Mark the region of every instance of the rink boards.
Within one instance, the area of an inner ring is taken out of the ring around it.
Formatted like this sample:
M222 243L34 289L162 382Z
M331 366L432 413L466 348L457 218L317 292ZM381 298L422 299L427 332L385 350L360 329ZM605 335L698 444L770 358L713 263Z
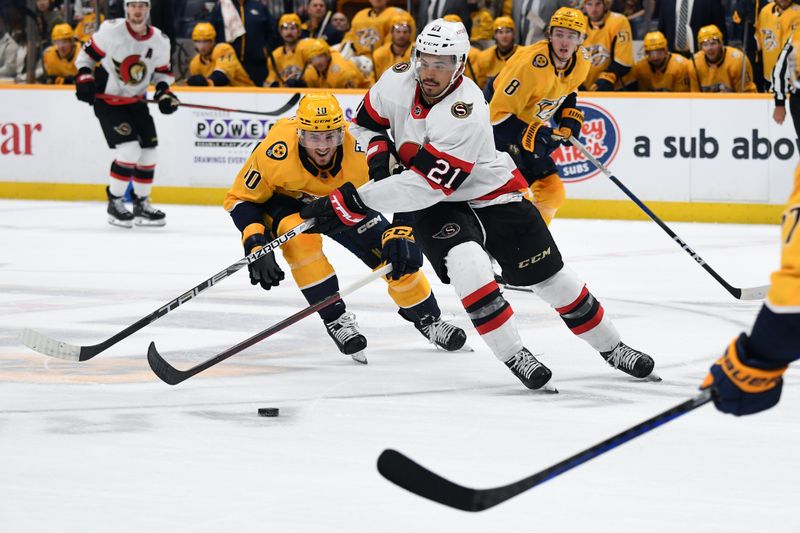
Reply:
M670 220L766 223L776 223L791 186L792 175L800 150L789 117L780 127L771 120L774 105L768 95L696 95L689 97L656 94L634 95L580 97L579 104L586 116L581 140L598 159L663 218ZM0 86L0 197L9 198L80 200L103 199L112 153L105 142L91 108L75 99L72 89L35 86ZM158 203L221 204L224 192L246 159L278 117L184 108L167 117L151 106L159 136L159 159L153 197ZM568 200L558 216L588 218L643 219L641 211L574 149L565 147L553 154L567 189ZM174 90L183 102L254 111L268 111L280 108L295 92L278 90L205 89L178 87ZM360 91L336 91L348 119L352 118L364 92Z

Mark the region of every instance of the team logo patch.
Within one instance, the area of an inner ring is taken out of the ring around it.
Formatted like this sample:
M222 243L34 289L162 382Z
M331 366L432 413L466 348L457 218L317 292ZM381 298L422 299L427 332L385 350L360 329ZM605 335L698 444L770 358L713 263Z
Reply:
M132 127L128 122L123 122L113 128L115 132L122 136L127 136L131 135L132 131Z
M148 71L146 64L142 61L140 55L136 54L127 57L121 62L113 61L117 77L126 85L137 85L143 82L146 78Z
M446 223L437 233L433 235L433 238L442 240L450 238L456 235L460 232L460 226L455 223Z
M620 145L620 130L613 116L600 106L591 103L579 101L577 107L584 112L584 120L579 139L591 154L602 163L607 166L613 161ZM557 166L561 179L566 182L580 182L591 178L599 174L600 170L595 168L591 162L585 159L578 149L569 145L560 147L550 155Z
M473 103L467 103L459 101L455 103L451 106L451 112L454 117L461 119L468 117L472 113L473 107Z
M537 54L534 58L532 62L533 66L536 67L541 68L547 66L548 62L547 58L542 54Z
M407 62L396 63L392 68L393 72L401 73L406 71L410 68L410 64Z
M288 151L287 144L283 141L278 141L274 143L267 149L266 154L269 157L275 160L282 160L286 158Z

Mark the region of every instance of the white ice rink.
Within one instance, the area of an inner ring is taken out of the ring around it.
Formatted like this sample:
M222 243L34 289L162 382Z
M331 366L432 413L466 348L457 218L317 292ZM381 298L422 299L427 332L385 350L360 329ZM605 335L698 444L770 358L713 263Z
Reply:
M652 354L663 383L640 383L605 365L600 356L572 335L550 308L531 294L507 292L526 343L553 370L558 396L528 391L495 359L471 327L451 287L441 285L426 266L443 311L468 331L474 353L439 353L398 315L379 280L346 299L369 340L367 367L339 354L315 315L178 386L165 385L150 372L145 353L151 340L174 365L187 369L307 305L291 279L269 293L250 285L245 269L88 362L72 363L37 354L21 345L16 333L27 326L75 344L97 344L242 257L237 231L221 207L163 206L169 221L164 229L119 229L106 225L105 204L15 201L0 202L0 532L254 531L263 532L474 532L711 533L800 532L800 371L789 369L781 404L764 414L742 419L722 415L707 405L484 513L468 514L420 498L383 480L374 465L383 448L395 448L453 481L477 488L498 486L528 476L694 395L711 362L737 333L751 325L761 303L736 301L653 223L557 219L551 227L565 257L611 314L627 343ZM735 287L763 286L778 262L777 226L669 224ZM331 240L325 246L344 286L369 271ZM279 418L257 417L258 407L280 407Z

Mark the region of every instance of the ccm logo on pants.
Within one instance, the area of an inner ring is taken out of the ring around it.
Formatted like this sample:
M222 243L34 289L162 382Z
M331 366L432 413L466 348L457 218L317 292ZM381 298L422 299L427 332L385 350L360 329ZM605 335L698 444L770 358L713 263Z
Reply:
M524 260L518 263L518 268L524 268L529 266L543 259L551 254L551 249L549 246L547 249L541 252L530 258Z

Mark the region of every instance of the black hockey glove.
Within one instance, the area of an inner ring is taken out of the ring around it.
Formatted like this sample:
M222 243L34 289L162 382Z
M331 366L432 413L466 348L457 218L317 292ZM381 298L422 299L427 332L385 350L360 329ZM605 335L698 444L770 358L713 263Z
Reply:
M383 135L379 135L372 138L370 142L366 153L369 170L369 178L375 181L378 181L391 175L390 163L392 144L389 138Z
M322 197L303 207L300 212L300 216L304 219L316 218L315 225L306 232L311 233L320 233L331 235L343 232L360 223L366 216L368 209L363 203L352 183L348 182L325 197Z
M384 231L382 237L382 260L392 265L392 270L388 277L396 281L405 275L418 271L423 263L423 255L414 239L411 226L395 226L393 225Z
M190 76L187 80L187 85L192 86L208 86L209 84L208 80L204 76L197 74Z
M274 252L270 251L252 263L248 264L251 285L260 284L263 289L268 290L273 287L277 287L286 276L275 260ZM266 235L258 233L251 236L245 240L244 245L246 255L249 255L261 249L267 242Z
M613 91L617 80L617 76L613 72L605 71L600 74L594 84L590 87L590 91L604 92L608 92Z
M180 103L178 99L169 89L169 85L165 82L161 82L157 85L154 97L154 99L158 104L159 109L162 114L170 114L176 111Z
M79 100L87 103L92 106L95 100L96 88L94 76L89 68L84 67L80 69L78 74L75 79L76 93L77 100Z
M529 152L533 153L535 157L542 158L551 154L560 144L563 137L556 131L542 123L534 122L529 125L522 133L520 146Z
M289 78L285 80L285 86L295 88L302 87L306 87L307 85L305 81L302 77L297 77L295 78Z

